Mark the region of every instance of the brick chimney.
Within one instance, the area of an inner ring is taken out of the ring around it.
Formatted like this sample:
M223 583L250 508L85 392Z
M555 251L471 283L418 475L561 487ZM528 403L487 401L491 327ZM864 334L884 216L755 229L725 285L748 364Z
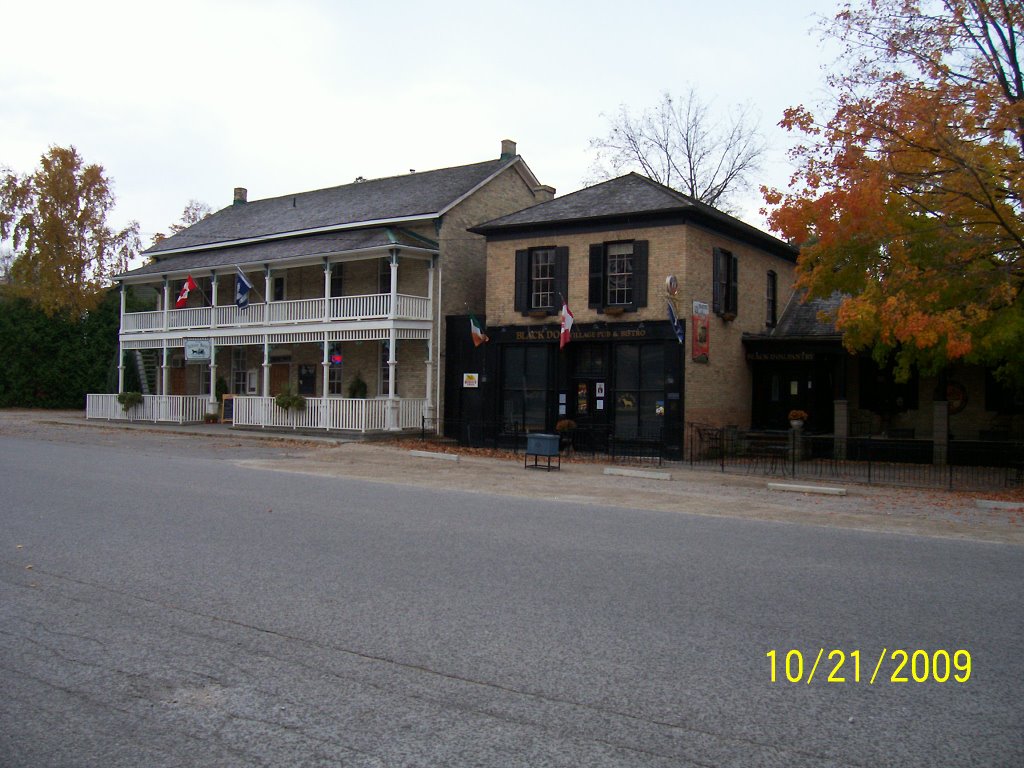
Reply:
M247 203L247 189L242 187L235 187L234 190L233 204L236 205L243 204Z
M501 151L500 160L508 160L514 158L517 154L516 141L506 139L501 141Z

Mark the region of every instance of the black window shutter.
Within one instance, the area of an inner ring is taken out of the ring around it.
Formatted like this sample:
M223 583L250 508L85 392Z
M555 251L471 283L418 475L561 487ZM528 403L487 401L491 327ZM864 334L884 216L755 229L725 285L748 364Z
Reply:
M713 290L712 311L720 316L723 312L723 293L722 289L723 275L723 252L717 248L713 248Z
M591 244L589 255L589 293L588 306L600 310L604 305L603 291L604 287L604 244Z
M515 311L526 313L529 308L529 254L528 250L517 250L515 253L515 288L514 307Z
M738 257L734 254L728 253L729 265L728 296L728 309L734 316L738 314Z
M563 297L567 302L569 294L569 251L568 247L555 247L555 281L556 291L559 295L555 297L554 305L548 314L554 315L561 313L561 304Z
M633 290L635 308L642 308L647 306L648 298L648 241L639 240L633 243Z

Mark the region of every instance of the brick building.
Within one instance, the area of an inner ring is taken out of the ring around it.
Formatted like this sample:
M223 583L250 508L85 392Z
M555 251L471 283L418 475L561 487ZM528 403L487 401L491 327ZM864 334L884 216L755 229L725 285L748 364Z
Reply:
M192 421L216 409L218 388L234 395L229 406L236 424L387 431L420 425L423 416L433 416L443 395L440 385L447 315L484 311L485 238L467 231L471 226L551 199L555 190L540 184L511 141L503 141L498 159L249 202L245 189L236 189L234 204L147 249L151 262L117 277L123 291L132 287L147 288L158 297L150 311L125 313L122 301L120 392L127 364L139 368L145 402L126 412L112 395L90 395L87 407L88 417ZM272 397L287 389L309 398L305 411L290 413L276 407ZM183 296L182 287L188 280L196 287ZM249 284L247 302L237 291Z
M487 333L491 342L477 349L464 345L448 356L448 418L550 430L563 418L575 420L579 431L595 439L662 437L670 450L681 450L685 422L748 425L751 419L751 377L742 342L744 334L758 333L773 325L790 295L797 252L793 247L732 217L635 173L505 216L470 229L487 237ZM559 335L563 296L575 317L570 342L560 350Z

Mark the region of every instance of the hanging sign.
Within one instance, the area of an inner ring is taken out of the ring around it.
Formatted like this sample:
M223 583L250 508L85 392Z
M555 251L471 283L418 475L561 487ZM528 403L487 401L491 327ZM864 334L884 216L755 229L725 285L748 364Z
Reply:
M692 313L692 359L696 362L708 363L709 358L709 307L707 303L694 301Z
M211 360L211 351L212 345L210 339L184 339L185 360L188 362L207 362Z

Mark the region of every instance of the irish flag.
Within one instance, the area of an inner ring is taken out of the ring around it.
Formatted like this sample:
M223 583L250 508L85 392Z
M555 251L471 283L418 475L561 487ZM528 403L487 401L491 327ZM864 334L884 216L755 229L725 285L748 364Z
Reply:
M490 339L484 332L482 326L477 318L471 314L470 317L470 328L475 348L477 347Z
M567 304L567 300L563 299L563 305L561 313L560 344L560 349L562 349L568 344L571 339L571 329L574 321L574 317Z

